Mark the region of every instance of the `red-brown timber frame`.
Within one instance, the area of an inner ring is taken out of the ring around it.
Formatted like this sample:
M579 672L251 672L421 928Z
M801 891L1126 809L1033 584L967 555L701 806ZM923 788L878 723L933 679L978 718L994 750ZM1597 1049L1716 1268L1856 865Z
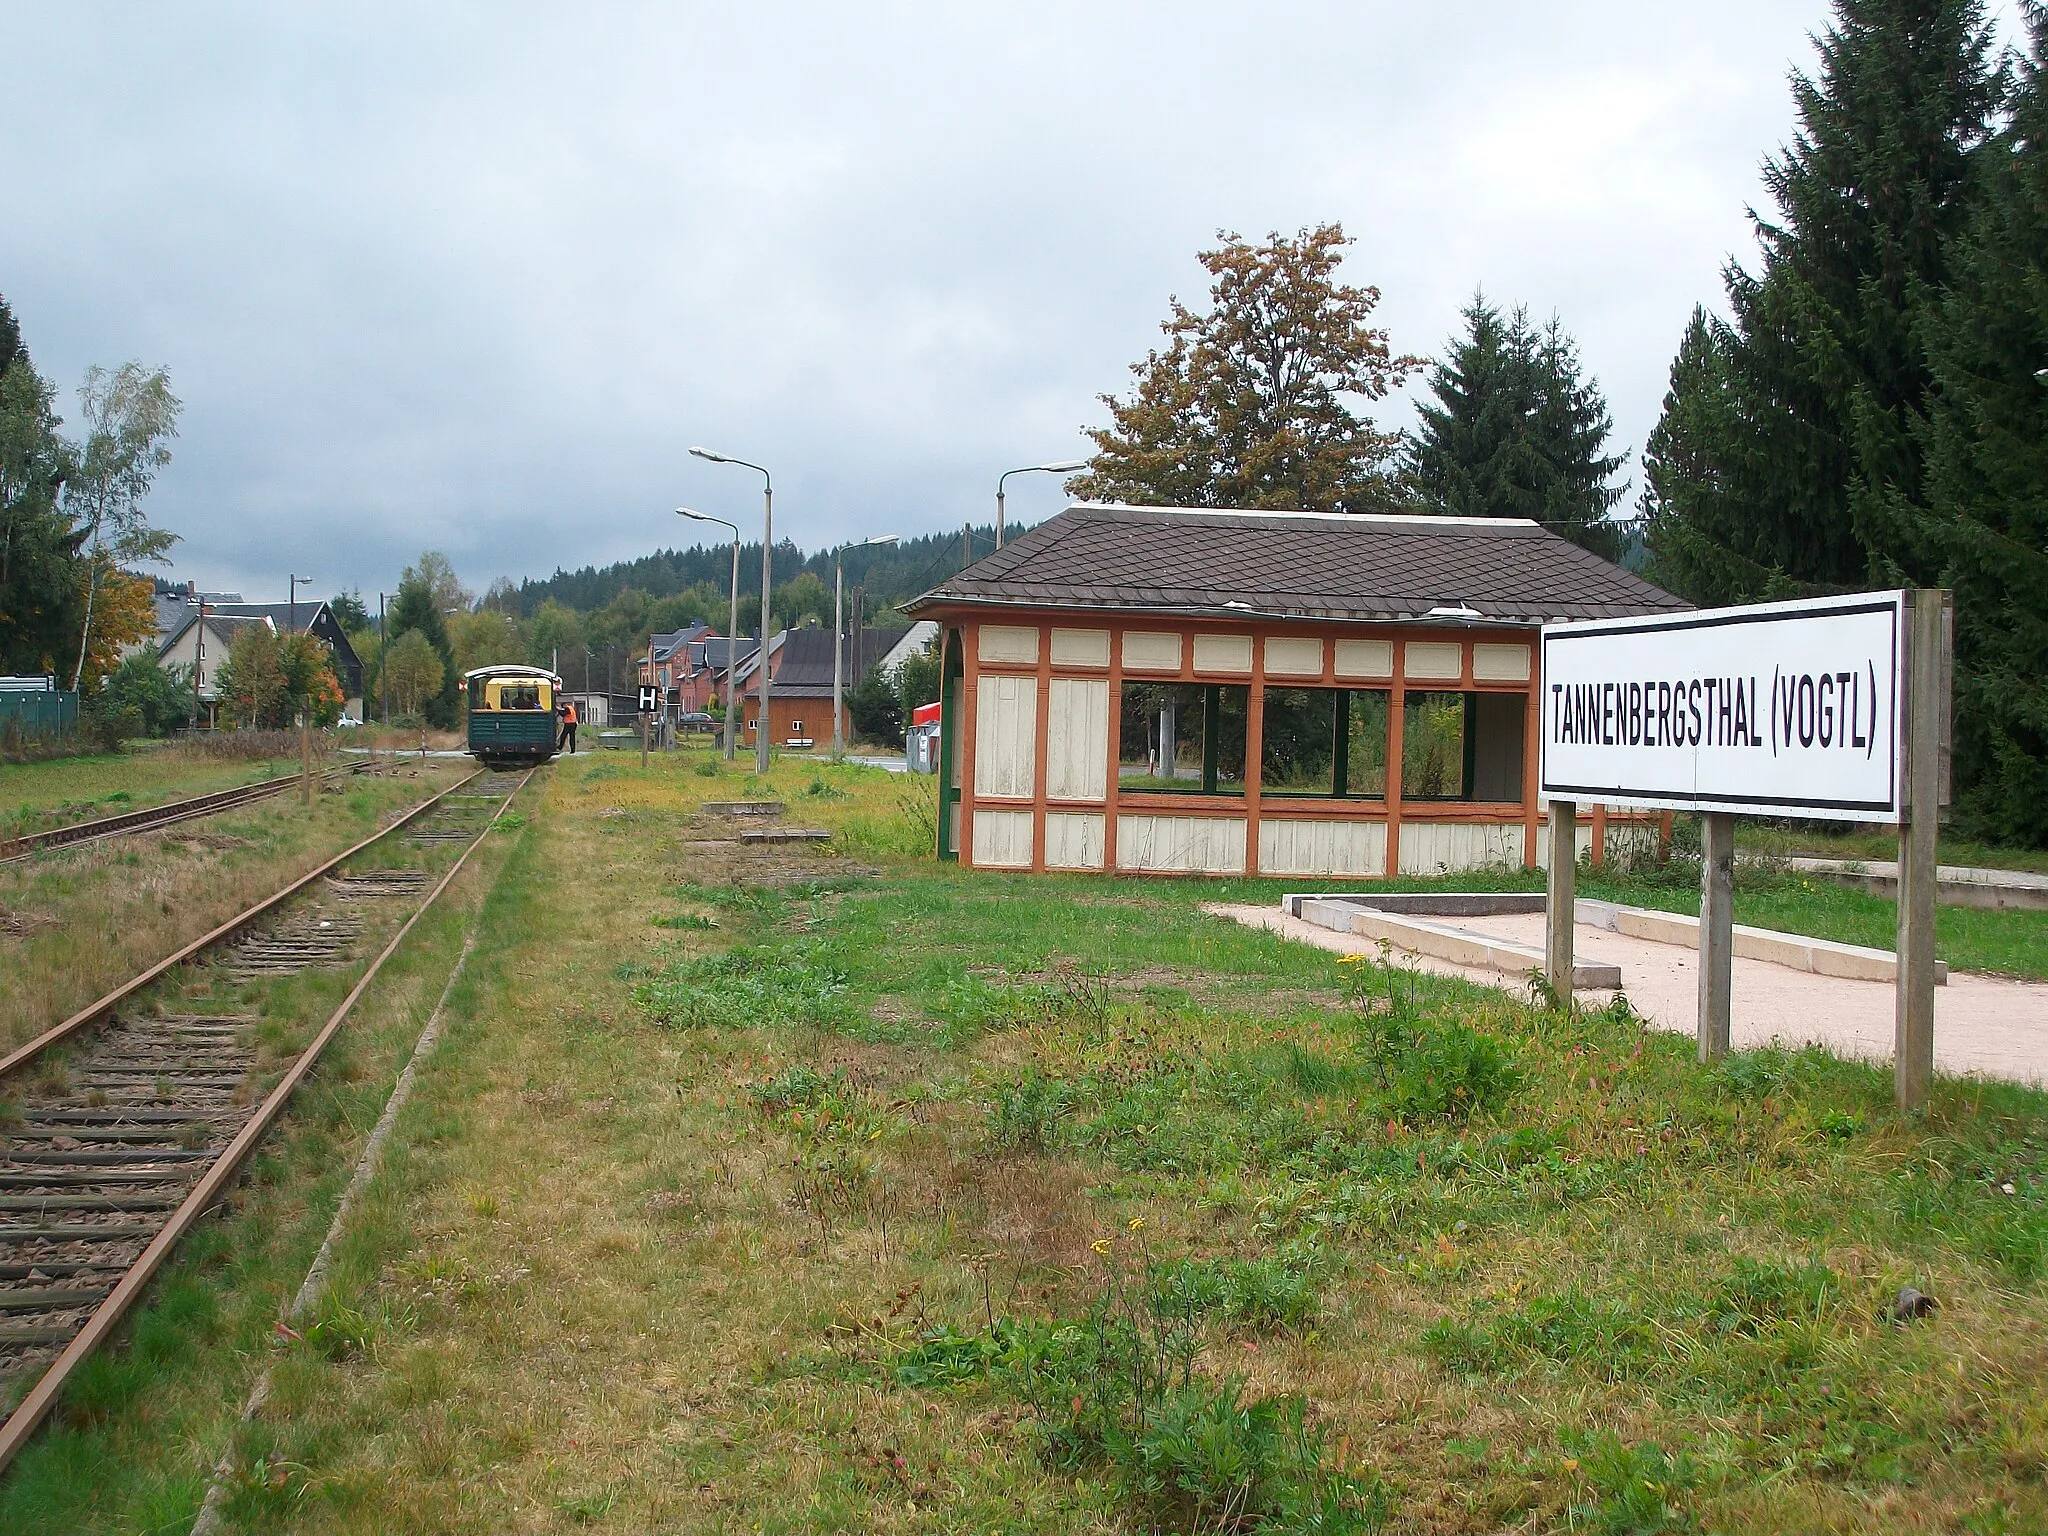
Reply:
M1048 813L1075 812L1103 816L1103 873L1116 873L1119 817L1128 811L1243 820L1246 825L1245 875L1259 875L1259 830L1265 820L1350 821L1385 824L1385 878L1400 873L1400 834L1404 822L1482 824L1521 828L1524 867L1535 867L1543 810L1538 797L1541 708L1537 626L1462 627L1212 619L1135 613L1034 609L999 610L963 605L932 610L943 629L958 629L962 651L961 695L954 714L959 772L957 857L972 867L976 811L1028 811L1033 818L1029 870L1046 871ZM1119 785L1124 635L1128 632L1177 632L1182 638L1180 668L1140 674L1147 683L1216 683L1247 687L1246 788L1241 796L1123 791ZM1303 638L1321 641L1321 673L1284 676L1278 686L1385 690L1389 695L1385 799L1267 796L1261 786L1267 639ZM1408 646L1433 642L1459 645L1461 661L1458 677L1412 679L1424 691L1511 693L1526 698L1521 799L1510 803L1403 800L1401 780ZM1106 680L1109 692L1104 793L1100 800L1053 799L1047 792L1051 684L1057 676ZM983 673L1033 678L1035 691L1032 794L1027 798L983 796L975 790L978 700ZM1337 675L1335 640L1373 639L1391 642L1391 672L1379 677ZM1196 669L1193 643L1197 635L1245 636L1251 645L1250 669L1241 673ZM1525 682L1476 679L1474 644L1519 644L1529 648L1529 677ZM1104 632L1109 642L1105 666L1052 662L1052 633L1056 628ZM1036 658L1029 662L983 661L979 633L985 625L1036 630ZM1591 806L1594 861L1603 860L1608 811Z

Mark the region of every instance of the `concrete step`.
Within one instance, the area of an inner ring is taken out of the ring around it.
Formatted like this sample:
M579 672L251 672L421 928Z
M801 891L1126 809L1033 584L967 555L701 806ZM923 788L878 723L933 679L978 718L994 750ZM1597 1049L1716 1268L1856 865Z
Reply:
M1394 913L1350 899L1305 897L1294 903L1295 915L1332 930L1387 943L1394 949L1430 956L1456 964L1518 976L1543 969L1546 959L1541 950L1412 913ZM1575 958L1573 978L1574 990L1621 988L1623 979L1618 965Z
M1897 960L1894 952L1744 925L1733 926L1733 952L1736 957L1764 961L1815 974L1886 983L1897 981ZM1629 936L1698 950L1700 919L1687 915L1633 907L1591 899L1579 899L1575 905L1577 922ZM1946 962L1936 961L1936 985L1945 985L1949 974Z

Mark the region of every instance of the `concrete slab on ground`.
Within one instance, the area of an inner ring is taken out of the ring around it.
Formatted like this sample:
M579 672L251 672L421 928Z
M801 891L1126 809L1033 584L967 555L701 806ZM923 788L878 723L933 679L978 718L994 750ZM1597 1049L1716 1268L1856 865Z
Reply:
M1894 986L1889 982L1817 974L1739 955L1732 961L1732 1039L1737 1049L1818 1044L1840 1055L1877 1062L1891 1061L1895 1041ZM1955 971L1936 996L1935 1065L1944 1073L1985 1075L2048 1087L2048 985ZM1696 951L1579 923L1574 930L1576 956L1620 967L1629 1003L1654 1027L1691 1036L1695 1027L1698 982ZM1211 904L1203 910L1333 952L1378 957L1378 943L1369 937L1339 933L1267 905ZM1458 925L1541 952L1544 918L1540 913L1460 918ZM1421 969L1520 994L1525 986L1492 969L1420 954L1408 962ZM1603 1006L1614 994L1605 988L1578 994L1587 1005Z
M1941 904L1996 909L2048 910L2048 875L2000 869L1941 865L1937 867L1937 901ZM1786 861L1788 867L1798 872L1816 874L1860 887L1890 900L1897 896L1897 863L1892 861L1862 861L1796 856Z

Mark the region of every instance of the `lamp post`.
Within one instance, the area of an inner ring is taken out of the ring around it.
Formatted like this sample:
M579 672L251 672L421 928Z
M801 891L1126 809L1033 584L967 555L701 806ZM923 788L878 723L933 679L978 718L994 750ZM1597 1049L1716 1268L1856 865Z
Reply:
M288 624L288 633L296 634L296 591L299 586L312 584L313 580L310 576L302 577L295 574L289 574Z
M760 623L759 688L759 712L757 728L757 774L765 776L769 770L770 706L771 692L770 661L772 571L772 477L765 467L693 445L689 450L691 455L710 462L735 464L762 474L764 478L764 529L762 563L762 599ZM736 700L728 699L728 709L732 708Z
M704 514L688 508L678 507L676 513L690 519L717 524L730 528L733 534L726 681L726 711L723 750L723 758L729 762L734 759L736 750L736 723L737 709L733 686L737 665L736 655L740 545L740 531L736 523Z
M833 699L833 755L835 760L844 754L843 719L843 645L844 629L842 613L843 589L843 555L848 548L895 544L898 537L892 533L839 546L835 551L834 615L835 619Z
M1087 461L1066 461L1022 467L1003 472L998 478L997 506L995 530L995 546L998 550L1003 546L1005 535L1005 482L1010 475L1037 472L1060 473L1076 472L1087 468Z

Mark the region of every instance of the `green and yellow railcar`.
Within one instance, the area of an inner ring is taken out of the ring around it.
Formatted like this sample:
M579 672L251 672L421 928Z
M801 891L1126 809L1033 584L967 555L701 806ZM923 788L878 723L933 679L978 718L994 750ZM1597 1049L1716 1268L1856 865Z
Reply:
M563 679L543 669L514 665L494 665L465 673L468 707L467 750L489 769L523 768L550 760L555 754L560 731L556 711Z

